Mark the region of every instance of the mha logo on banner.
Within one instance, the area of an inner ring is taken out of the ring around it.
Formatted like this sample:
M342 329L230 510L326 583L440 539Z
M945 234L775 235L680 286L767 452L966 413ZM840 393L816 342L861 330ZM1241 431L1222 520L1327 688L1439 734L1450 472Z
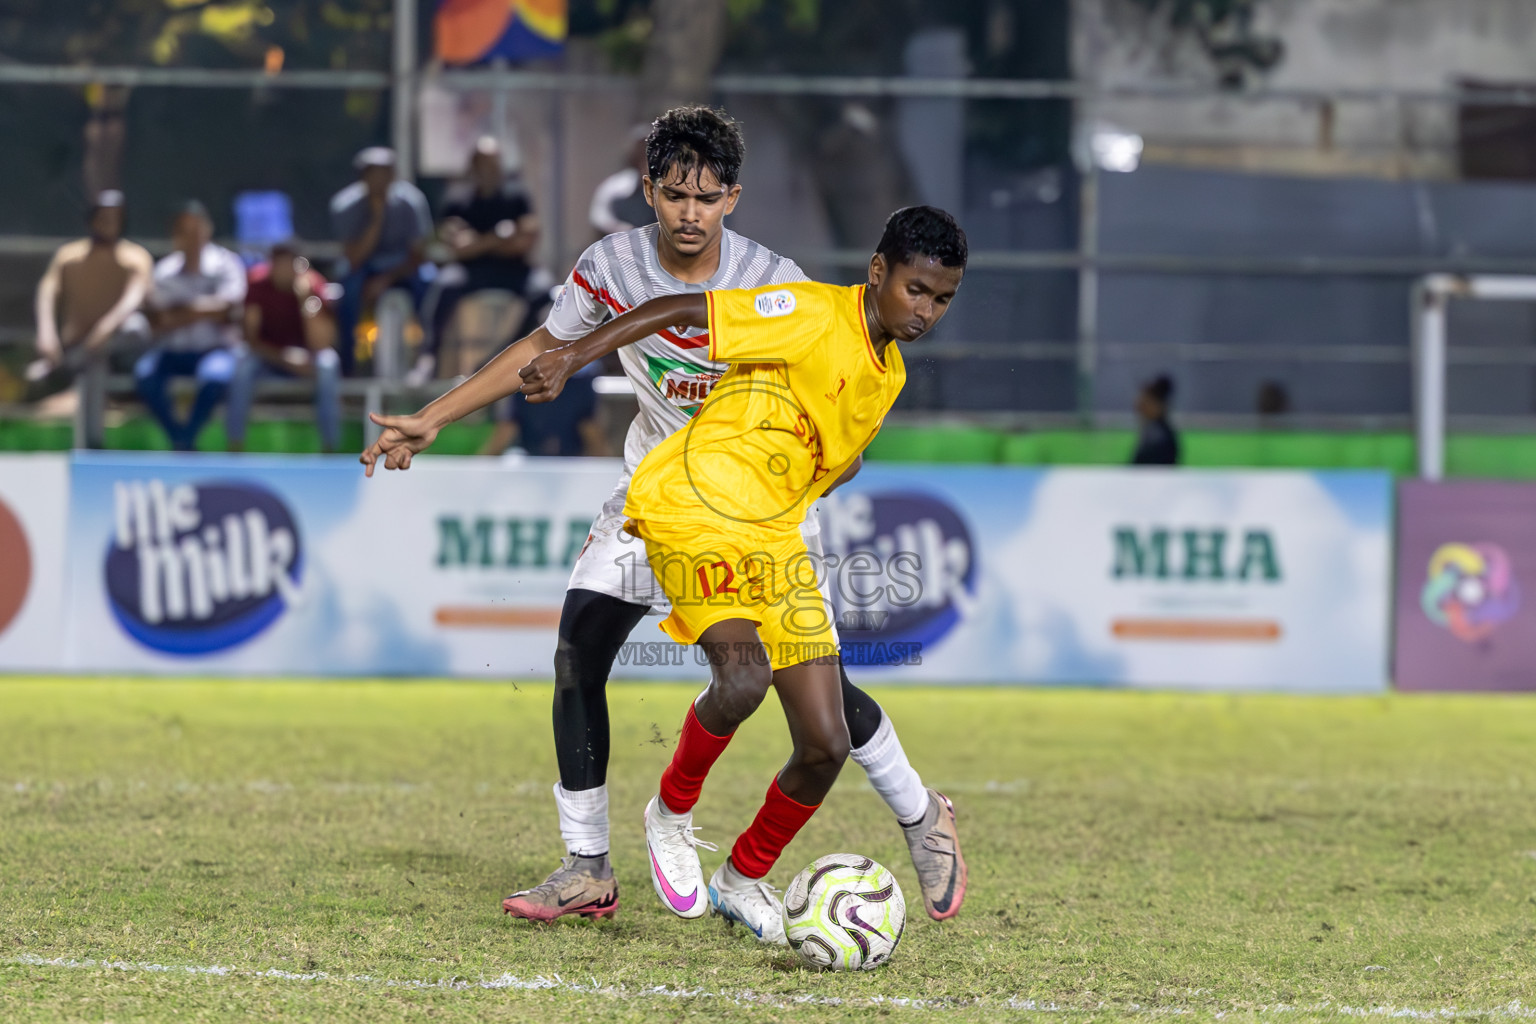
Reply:
M301 541L293 514L274 493L247 483L183 484L168 488L161 480L117 482L114 487L115 532L105 560L105 583L112 611L124 629L139 642L156 650L179 655L205 654L236 646L265 630L296 602L302 566Z
M1487 543L1449 543L1439 546L1429 561L1426 582L1421 594L1421 607L1428 618L1463 642L1472 643L1483 639L1518 612L1521 604L1520 587L1513 574L1508 553L1498 545Z

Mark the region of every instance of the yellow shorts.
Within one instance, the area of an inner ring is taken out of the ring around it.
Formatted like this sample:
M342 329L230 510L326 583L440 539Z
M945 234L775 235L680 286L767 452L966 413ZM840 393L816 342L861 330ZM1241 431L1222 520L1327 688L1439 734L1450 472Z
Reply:
M776 670L838 653L831 611L819 586L825 567L810 553L798 529L790 534L739 527L729 532L700 525L630 520L625 528L645 541L649 565L673 609L659 627L678 643L694 644L711 625L731 618L754 621L772 667Z

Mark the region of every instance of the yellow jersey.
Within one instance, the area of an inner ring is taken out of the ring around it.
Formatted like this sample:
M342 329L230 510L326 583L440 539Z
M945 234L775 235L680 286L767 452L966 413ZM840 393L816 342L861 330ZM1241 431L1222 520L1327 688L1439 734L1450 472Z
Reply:
M864 286L846 287L808 282L706 293L709 313L709 359L730 365L688 425L667 438L644 458L630 483L624 514L635 520L718 524L721 520L777 531L798 530L811 506L854 461L877 432L905 382L905 368L895 342L885 346L883 363L872 346L863 309Z

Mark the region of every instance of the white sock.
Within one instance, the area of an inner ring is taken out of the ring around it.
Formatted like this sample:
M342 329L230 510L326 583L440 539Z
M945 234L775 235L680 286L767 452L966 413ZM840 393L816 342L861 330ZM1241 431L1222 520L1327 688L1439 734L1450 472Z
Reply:
M730 891L740 890L759 880L749 878L737 870L731 860L727 857L719 876L720 887Z
M606 784L588 790L573 792L565 790L558 782L553 789L560 820L560 830L569 854L586 857L608 854L610 839L608 809L608 796Z
M851 758L865 769L871 784L892 810L901 824L908 825L921 819L928 807L928 795L920 776L910 764L888 715L882 711L882 721L875 734L865 745L850 751Z
M659 794L656 799L657 814L662 818L664 823L673 825L682 824L686 818L691 825L691 811L680 813L671 811Z

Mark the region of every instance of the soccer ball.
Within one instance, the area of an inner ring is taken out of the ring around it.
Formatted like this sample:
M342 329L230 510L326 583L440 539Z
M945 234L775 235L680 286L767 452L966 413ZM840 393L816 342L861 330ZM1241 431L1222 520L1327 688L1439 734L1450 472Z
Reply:
M905 901L897 881L888 870L871 859L853 854L834 854L819 858L793 879L783 899L784 928L790 946L812 967L841 971L870 970L886 962L895 951L905 924Z

